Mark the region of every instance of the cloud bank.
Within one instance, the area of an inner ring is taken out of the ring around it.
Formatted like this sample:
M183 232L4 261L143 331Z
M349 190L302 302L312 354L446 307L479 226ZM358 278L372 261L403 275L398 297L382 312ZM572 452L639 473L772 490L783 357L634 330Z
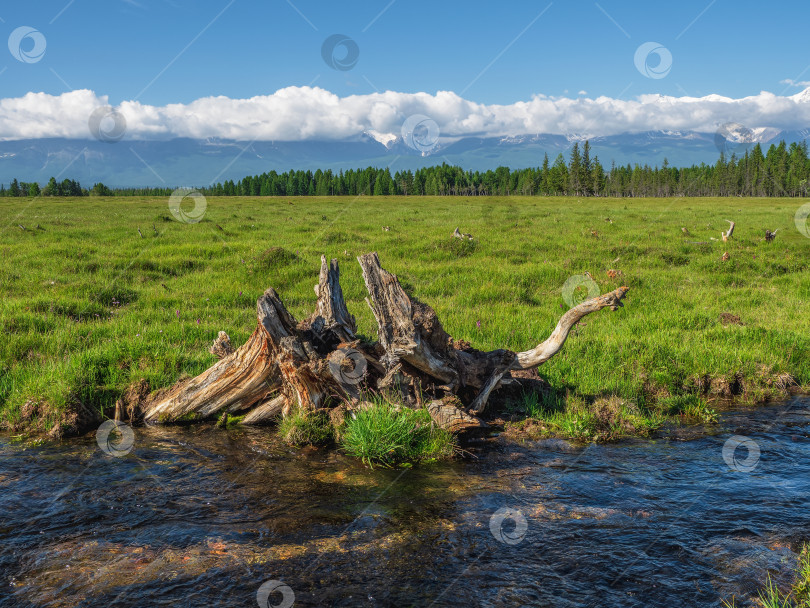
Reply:
M116 107L117 114L101 122L101 130L117 134L122 126L111 124L123 116L126 123L124 139L219 138L247 141L341 140L368 133L383 142L399 135L407 117L421 113L437 123L443 140L471 136L506 136L543 133L594 137L656 130L713 132L724 123L735 122L750 128L769 127L793 131L810 126L810 88L790 97L764 92L740 100L714 95L703 97L644 95L629 101L602 97L565 98L540 95L508 105L487 105L465 100L453 92L421 93L387 92L341 97L318 87L287 87L270 95L234 100L223 96L202 98L187 104L172 104L158 107L127 100ZM22 97L0 99L0 140L51 138L87 139L91 137L90 117L98 108L109 105L107 97L88 90L77 90L56 96L31 92Z

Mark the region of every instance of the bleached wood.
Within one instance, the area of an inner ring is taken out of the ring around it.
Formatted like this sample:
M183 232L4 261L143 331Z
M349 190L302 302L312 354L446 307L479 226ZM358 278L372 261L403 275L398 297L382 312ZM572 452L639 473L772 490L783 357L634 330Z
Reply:
M730 220L725 220L730 224L729 229L725 232L721 232L722 241L726 242L732 237L735 227L735 222Z
M434 400L427 404L426 408L431 417L438 426L454 433L466 432L474 429L478 430L485 429L489 426L478 418L451 404L446 404L440 400Z
M279 372L267 346L267 339L264 331L260 325L244 345L198 376L186 382L181 382L149 403L144 410L144 418L147 422L156 421L160 422L173 421L192 412L206 417L227 408L231 411L246 409L258 402L265 400L270 394L280 388Z
M356 325L346 306L340 285L338 263L322 256L315 313L305 322L297 323L272 287L257 301L257 326L247 343L212 366L209 370L154 397L143 408L146 421L167 422L193 412L205 417L222 411L247 412L242 424L262 423L288 413L295 406L310 410L346 403L349 408L366 398L357 383L386 394L399 393L404 403L426 407L436 423L455 431L483 428L485 424L474 415L484 411L492 393L509 382L508 371L535 368L560 352L572 328L585 316L606 307L617 310L628 290L625 286L577 305L564 314L549 337L530 351L516 353L508 350L478 351L464 342L456 342L445 332L433 308L409 297L395 276L382 268L376 252L358 257L369 296L368 301L377 322L379 342L372 344L356 339ZM350 350L363 355L352 360L364 363L362 375L347 381L329 360L338 350L345 357Z
M561 317L551 335L543 342L531 350L518 353L511 369L529 369L541 365L557 354L562 347L574 325L585 316L607 307L614 311L623 306L622 300L629 290L627 286L617 288L612 292L590 299L572 308Z
M378 324L378 338L386 354L384 364L391 368L399 360L405 361L419 370L445 383L455 384L458 380L458 373L450 364L447 355L449 337L441 327L432 308L411 299L402 288L396 276L383 269L376 252L358 257L369 296L369 304Z
M248 425L255 425L269 422L274 420L280 416L287 399L282 395L277 395L271 399L257 406L248 413L239 424Z
M321 256L321 267L319 279L319 283L315 288L317 298L315 318L312 323L313 328L320 334L331 331L343 342L349 342L355 339L356 330L355 318L348 312L340 284L340 275L338 261L333 258L327 266L326 256Z
M298 329L296 321L289 313L275 290L270 288L257 300L257 328L244 345L195 378L178 384L164 393L156 395L144 408L144 419L148 422L170 422L192 413L205 417L226 410L230 412L243 411L266 401L275 393L283 393L287 407L297 404L306 409L315 409L324 405L330 395L344 395L338 382L329 372L326 362L308 339L308 334ZM331 311L346 311L339 285L328 289ZM323 336L336 327L342 336L350 328L345 319L329 328L323 327ZM336 285L336 280L329 275L338 271L336 262L323 280L327 284Z

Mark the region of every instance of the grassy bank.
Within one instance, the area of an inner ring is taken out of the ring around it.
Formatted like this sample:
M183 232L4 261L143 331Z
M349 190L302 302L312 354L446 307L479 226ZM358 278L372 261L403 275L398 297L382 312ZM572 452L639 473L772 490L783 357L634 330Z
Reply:
M127 387L145 379L153 389L172 384L183 375L197 375L214 361L207 348L222 329L239 345L255 328L255 299L273 285L297 319L311 313L321 254L340 259L345 297L363 335L376 336L356 255L374 250L414 296L434 307L448 332L480 349L527 349L546 337L565 308L561 288L569 277L589 272L603 293L623 284L632 287L624 309L588 316L572 334L560 355L539 369L554 390L534 411L552 433L571 434L562 421L579 417L590 436L607 436L594 421L604 419L632 433L667 419L681 419L690 405L705 409L715 397L732 397L753 403L779 393L792 376L801 385L810 385L810 241L794 227L794 214L805 199L762 199L369 198L209 199L203 220L192 225L173 220L166 199L0 200L0 332L0 421L5 429L69 433L75 431L83 408L106 412ZM732 242L710 241L727 227L726 218L738 222ZM465 243L449 236L457 225L476 240ZM764 229L781 228L774 243L763 241ZM600 418L601 403L613 403Z

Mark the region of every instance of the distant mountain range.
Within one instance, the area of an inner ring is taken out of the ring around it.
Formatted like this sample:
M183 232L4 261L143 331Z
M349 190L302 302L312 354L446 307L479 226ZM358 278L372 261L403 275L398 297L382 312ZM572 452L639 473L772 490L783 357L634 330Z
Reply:
M781 140L800 142L810 137L810 130L792 131L764 128L750 130L737 125L729 125L715 133L657 131L601 137L550 135L531 135L481 138L469 137L438 145L427 153L408 147L401 138L379 141L368 133L346 141L249 142L181 139L157 141L122 140L114 143L105 143L95 140L55 139L20 140L0 142L0 182L7 184L13 179L44 184L51 177L77 179L86 188L99 181L111 187L157 187L200 186L275 170L364 168L368 166L389 167L392 172L446 163L474 170L494 169L499 166L517 168L541 166L545 152L551 164L560 152L567 157L574 143L590 139L592 151L607 169L612 163L660 166L666 157L671 167L716 162L721 150L740 156L757 141L766 147Z

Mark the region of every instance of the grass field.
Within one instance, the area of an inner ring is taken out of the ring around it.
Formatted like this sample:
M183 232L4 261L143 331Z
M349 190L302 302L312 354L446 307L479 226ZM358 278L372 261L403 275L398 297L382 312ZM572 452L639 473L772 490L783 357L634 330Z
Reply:
M211 199L200 223L180 223L171 216L166 199L47 199L0 201L0 420L6 429L73 432L71 414L79 404L99 410L111 407L127 386L145 378L153 390L174 383L182 374L197 375L214 361L207 348L221 329L238 345L255 329L255 300L272 285L298 320L312 312L321 253L340 259L344 293L363 335L377 336L356 256L374 250L412 295L434 307L448 332L480 349L526 349L546 338L565 308L561 289L568 278L589 271L603 293L625 283L632 288L621 311L591 314L571 335L561 354L538 370L556 389L552 404L526 399L536 418L547 417L550 430L577 436L554 426L553 418L568 410L585 417L594 403L618 401L620 410L654 421L711 403L712 396L731 394L752 403L778 393L787 373L803 386L810 384L810 240L795 229L794 215L804 199L373 198ZM709 241L727 227L726 218L738 222L732 242ZM466 243L450 236L456 225L476 238ZM764 242L764 229L781 228L774 242ZM741 324L720 322L722 313L738 316ZM622 274L610 279L608 269L620 270Z

